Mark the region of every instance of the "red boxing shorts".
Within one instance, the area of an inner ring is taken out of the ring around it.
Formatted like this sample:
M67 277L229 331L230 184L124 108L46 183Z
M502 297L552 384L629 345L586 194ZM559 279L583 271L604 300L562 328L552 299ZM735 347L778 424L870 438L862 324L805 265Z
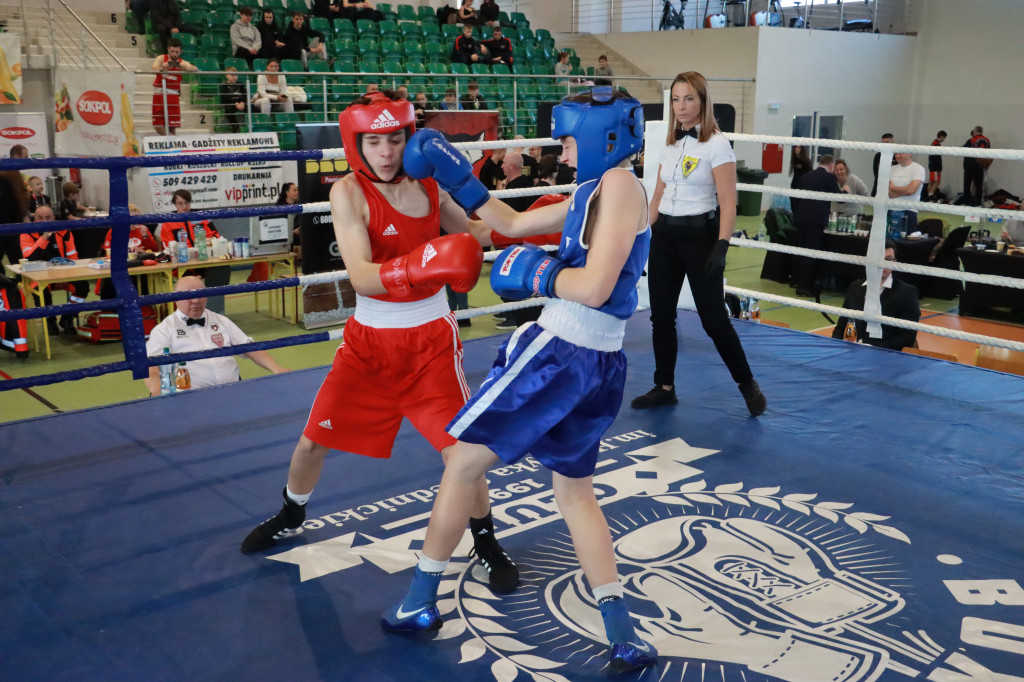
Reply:
M940 182L941 178L941 172L937 171L929 171L929 183L936 183Z
M389 458L403 416L439 451L457 441L445 431L448 423L466 403L471 394L463 373L462 361L463 351L454 314L449 313L443 317L411 328L376 328L367 326L352 317L346 324L343 343L336 353L332 367L317 394L303 433L311 441L330 448L378 458Z
M181 126L180 99L178 95L167 94L167 113L165 121L164 106L164 94L160 93L154 93L152 103L152 123L155 128L157 126L171 128L177 128Z

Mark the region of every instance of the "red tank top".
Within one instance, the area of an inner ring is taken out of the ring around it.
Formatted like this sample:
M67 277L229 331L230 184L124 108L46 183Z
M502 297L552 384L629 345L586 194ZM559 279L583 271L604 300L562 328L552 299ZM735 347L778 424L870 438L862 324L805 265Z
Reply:
M369 222L367 229L371 246L371 259L373 263L382 264L392 259L407 254L416 247L440 236L439 193L437 182L432 179L419 180L420 184L426 191L430 204L430 211L424 217L410 217L394 209L371 180L356 172L356 177L362 189L369 208ZM435 294L442 287L416 287L409 296L401 298L388 294L372 297L378 300L396 302L405 302L423 300Z
M165 72L156 74L153 83L153 88L159 88L163 87L170 91L180 92L182 77L174 72L181 72L179 67L174 67ZM168 55L164 54L162 57L165 64L169 61Z

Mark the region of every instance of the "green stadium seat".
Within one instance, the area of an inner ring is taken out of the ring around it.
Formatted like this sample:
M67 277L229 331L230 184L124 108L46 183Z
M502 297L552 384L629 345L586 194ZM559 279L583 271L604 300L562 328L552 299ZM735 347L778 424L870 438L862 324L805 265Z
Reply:
M441 32L444 40L453 42L457 36L461 35L462 31L461 27L453 24L446 24L441 27Z
M287 10L289 13L297 11L301 11L305 14L309 14L309 8L307 5L306 0L288 0L287 6Z
M414 41L406 41L402 47L404 57L407 65L414 61L418 61L422 64L425 54L422 44Z
M335 61L333 65L333 69L335 72L348 73L353 73L358 72L356 59L354 57L350 58L340 58Z
M538 41L553 39L550 31L544 28L535 30L535 36Z
M395 41L401 37L401 33L396 22L388 20L384 20L378 23L378 29L382 39L386 40L390 39Z
M380 48L382 53L386 59L395 58L400 58L403 53L403 45L397 39L382 39Z
M335 60L344 59L354 59L358 54L358 47L355 41L346 37L344 38L336 38L330 45L330 54Z
M379 36L379 30L377 22L366 19L360 19L356 21L356 31L361 38L364 36Z
M331 23L328 19L321 17L314 17L309 18L309 26L311 30L318 31L324 34L325 38L326 39L333 35L334 33Z
M253 65L251 70L260 72L261 71L267 71L267 65L269 60L265 58L257 58L253 60ZM250 70L247 65L246 69Z
M480 32L480 38L484 40L489 40L493 38L493 27L489 26L483 26L479 28Z
M431 37L437 40L441 40L441 29L439 24L434 20L420 22L420 28L424 38Z
M398 16L394 9L393 5L389 3L378 3L376 6L377 11L381 12L384 16L384 21L397 21Z
M223 68L233 67L239 71L250 71L249 65L245 59L238 57L228 57L223 60Z
M370 59L362 58L358 63L360 73L378 73L382 72L381 63L376 59Z
M414 22L418 25L419 20L416 9L414 6L406 4L399 4L396 9L397 11L397 16L399 21L408 22Z
M256 113L252 113L252 128L253 132L275 132L275 128L271 120L271 114Z
M451 50L447 48L439 42L427 42L423 44L423 52L428 61L443 63L447 61Z
M421 22L426 20L430 20L437 24L437 18L436 11L430 5L421 5L417 7L417 15Z
M428 72L432 74L449 74L448 66L446 63L439 61L430 61L427 66Z
M422 41L423 33L419 24L418 23L405 22L398 24L401 37L405 40L415 40L418 42Z
M455 62L450 65L450 73L455 74L469 74L470 72L469 68L466 64Z
M188 33L178 33L173 36L181 42L183 52L188 51L194 54L198 46L198 42L196 36Z
M491 65L491 69L493 74L500 75L510 75L511 71L509 66L505 64L496 63Z
M393 59L389 59L382 64L382 69L384 73L393 74L398 74L407 72L402 62Z
M475 63L470 66L470 72L474 74L479 74L488 75L492 73L489 65L479 63Z
M301 60L291 59L285 59L280 61L281 71L288 73L301 73L306 72Z
M508 13L504 10L500 10L498 14L498 21L503 27L508 26L513 26L514 24L511 20Z
M528 20L523 13L519 12L511 12L509 16L511 22L518 28L529 28L530 24Z
M354 38L357 34L356 28L352 21L346 18L339 18L334 20L334 31L335 35L340 37L347 36Z

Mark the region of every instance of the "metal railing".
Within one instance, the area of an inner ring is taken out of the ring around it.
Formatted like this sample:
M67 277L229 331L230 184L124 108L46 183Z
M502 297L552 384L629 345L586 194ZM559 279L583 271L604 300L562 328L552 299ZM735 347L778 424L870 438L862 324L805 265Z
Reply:
M65 0L18 0L14 2L8 0L0 3L0 13L9 17L8 26L13 29L20 29L23 35L23 43L26 54L31 54L32 47L35 43L50 57L54 66L63 65L83 69L130 70Z

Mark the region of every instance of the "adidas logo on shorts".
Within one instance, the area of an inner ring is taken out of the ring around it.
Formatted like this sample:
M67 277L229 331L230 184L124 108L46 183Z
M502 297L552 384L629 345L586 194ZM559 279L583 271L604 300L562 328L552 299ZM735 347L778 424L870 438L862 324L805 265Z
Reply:
M400 123L390 112L385 109L374 121L370 126L371 131L372 130L391 128L399 125Z
M332 430L333 430L333 428L330 419L326 419L328 420L320 421L319 426L325 429Z
M421 267L425 266L429 261L437 255L435 248L431 245L427 244L423 253Z
M382 233L383 236L397 236L398 232L394 225L390 224Z

